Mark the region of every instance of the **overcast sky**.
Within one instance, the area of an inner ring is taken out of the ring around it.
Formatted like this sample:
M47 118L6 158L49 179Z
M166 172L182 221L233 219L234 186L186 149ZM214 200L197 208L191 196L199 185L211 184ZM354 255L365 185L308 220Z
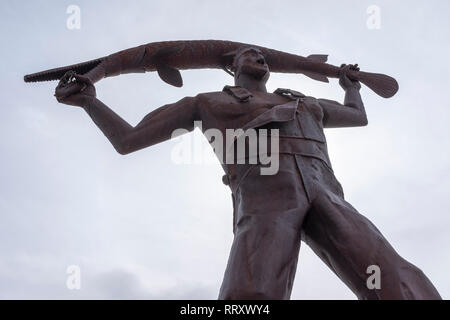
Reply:
M359 63L363 70L389 74L399 80L400 90L394 98L382 99L365 87L361 91L369 119L368 127L326 130L330 155L337 177L343 185L347 200L376 225L401 255L424 271L444 298L450 298L450 182L449 147L450 93L449 86L450 26L448 1L186 1L20 1L4 0L0 2L1 69L0 172L0 298L90 298L217 299L232 240L231 191L221 183L222 170L219 164L176 165L171 160L171 151L178 141L171 141L125 156L119 155L81 109L58 104L52 95L57 82L25 84L22 79L24 74L101 57L131 47L154 41L192 39L222 39L256 44L302 55L326 53L331 64ZM185 85L180 89L165 84L154 73L125 75L100 81L96 86L98 97L133 125L155 108L201 92L220 90L233 79L220 70L182 71ZM355 299L355 295L302 243L292 299ZM287 87L316 97L343 100L343 92L336 80L320 83L298 75L272 74L267 88ZM81 290L68 290L66 268L75 264L81 268ZM78 5L81 10L81 29L67 29L68 5ZM369 29L367 8L376 4L381 11L380 29ZM199 133L194 132L195 141L206 142Z

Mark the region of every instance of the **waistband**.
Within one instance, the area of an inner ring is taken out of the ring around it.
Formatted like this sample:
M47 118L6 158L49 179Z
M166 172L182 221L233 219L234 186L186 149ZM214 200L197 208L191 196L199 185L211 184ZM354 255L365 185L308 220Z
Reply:
M259 163L259 158L266 156L270 156L278 154L294 154L316 158L322 160L331 169L332 169L330 160L328 155L326 143L314 140L296 137L279 136L273 141L269 135L267 135L267 147L261 150L259 143L257 148L249 148L247 142L245 148L245 152L243 156L234 158L235 163L252 164ZM278 140L278 147L273 144L273 142L277 142Z
M314 158L320 160L332 172L333 172L327 151L326 144L324 143L312 140L292 137L283 137L279 137L279 146L278 151L274 152L270 147L267 148L270 157L282 154L299 155L303 157ZM223 167L226 173L222 178L223 183L231 188L232 192L234 192L248 173L254 166L258 166L259 162L261 156L257 152L234 160L240 160L242 164L236 162L233 164L224 164ZM264 153L263 156L267 156Z

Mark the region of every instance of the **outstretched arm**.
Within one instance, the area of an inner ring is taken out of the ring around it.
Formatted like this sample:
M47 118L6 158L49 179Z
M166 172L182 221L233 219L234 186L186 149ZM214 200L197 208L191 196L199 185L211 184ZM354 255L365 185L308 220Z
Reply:
M67 80L61 81L55 92L55 96L59 102L82 107L88 114L96 125L104 134L119 153L124 155L158 143L170 139L174 130L179 129L185 129L191 132L194 128L194 122L197 116L197 99L193 97L186 97L175 103L166 105L155 110L147 115L139 124L134 127L129 124L107 106L97 99L94 86L87 78L79 75L72 75L74 80ZM81 87L75 93L67 94L67 92L71 92L70 87L77 86Z
M324 99L318 99L319 104L321 105L324 113L323 124L325 128L349 127L358 126L365 126L368 122L364 106L359 91L361 87L359 82L350 80L347 75L348 70L357 69L357 65L344 65L341 70L341 74L339 83L345 91L344 105L335 101Z

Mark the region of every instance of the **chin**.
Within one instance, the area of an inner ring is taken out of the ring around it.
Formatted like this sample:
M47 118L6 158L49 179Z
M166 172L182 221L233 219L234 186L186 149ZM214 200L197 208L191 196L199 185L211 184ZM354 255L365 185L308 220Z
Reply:
M267 68L263 67L256 67L250 66L246 66L242 68L242 72L252 77L260 80L266 78L268 79L269 74L269 70Z

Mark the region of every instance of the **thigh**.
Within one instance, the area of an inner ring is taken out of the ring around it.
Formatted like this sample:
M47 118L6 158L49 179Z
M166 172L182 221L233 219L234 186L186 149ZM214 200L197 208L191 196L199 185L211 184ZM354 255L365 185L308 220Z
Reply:
M302 236L304 240L318 255L347 285L360 299L438 299L439 295L431 283L421 271L400 256L376 227L340 196L330 191L323 191L315 200L312 208L305 219ZM366 272L368 267L374 265L380 268L381 289L368 289L367 280L370 275Z
M236 230L223 282L220 292L219 299L289 299L294 279L301 240L300 231L292 227L281 219L263 219L257 216L250 216L241 221ZM296 212L289 212L295 215Z
M279 169L275 175L265 175L261 174L261 165L254 165L240 182L239 187L235 190L235 194L237 207L237 222L250 216L255 216L273 218L283 215L285 220L289 210L297 208L303 208L303 216L306 212L305 207L309 206L309 202L305 190L301 174L300 175L294 155L284 154L279 154ZM298 222L298 216L292 218Z
M249 173L236 192L235 207L236 211L235 234L219 298L224 299L289 299L295 274L299 250L301 241L300 230L302 222L309 207L309 203L305 194L300 176L296 169L294 156L282 156L279 171L275 176L260 176L257 166Z

